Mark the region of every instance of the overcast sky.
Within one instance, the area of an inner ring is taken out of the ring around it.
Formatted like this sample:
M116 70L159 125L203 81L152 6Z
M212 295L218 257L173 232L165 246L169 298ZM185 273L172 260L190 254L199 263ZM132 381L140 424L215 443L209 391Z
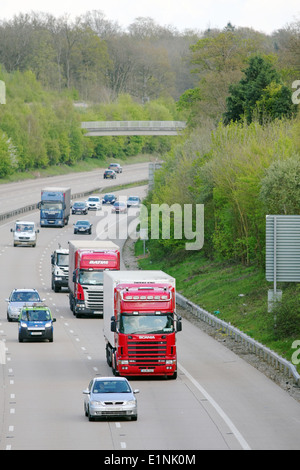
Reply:
M181 31L188 29L204 30L208 27L214 27L223 28L229 22L236 26L246 26L266 33L270 33L296 20L300 20L300 0L82 0L2 0L0 14L0 20L9 20L20 13L41 12L50 13L56 17L69 14L71 19L93 10L100 10L104 15L106 19L118 23L124 30L138 17L149 17L162 26L172 26Z

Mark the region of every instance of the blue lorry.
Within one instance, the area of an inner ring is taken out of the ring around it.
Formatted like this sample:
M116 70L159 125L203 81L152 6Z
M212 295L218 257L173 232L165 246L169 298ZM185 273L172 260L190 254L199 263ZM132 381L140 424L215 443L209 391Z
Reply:
M63 227L68 224L70 214L71 206L71 188L48 187L41 190L40 215L40 223L41 227L54 226L59 227Z

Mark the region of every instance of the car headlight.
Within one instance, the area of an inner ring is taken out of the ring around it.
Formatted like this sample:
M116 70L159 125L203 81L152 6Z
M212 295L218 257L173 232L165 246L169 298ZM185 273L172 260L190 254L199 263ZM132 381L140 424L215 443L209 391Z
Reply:
M17 313L21 310L17 307L14 307L10 306L9 307L8 309L10 313Z
M133 405L133 407L136 403L136 401L134 400L130 400L125 403L128 405Z
M93 406L97 406L102 405L102 402L96 401L91 401L91 405Z
M51 327L51 322L47 322L46 324L45 322L45 327L47 328Z
M21 322L20 325L22 328L27 328L27 324L25 322Z

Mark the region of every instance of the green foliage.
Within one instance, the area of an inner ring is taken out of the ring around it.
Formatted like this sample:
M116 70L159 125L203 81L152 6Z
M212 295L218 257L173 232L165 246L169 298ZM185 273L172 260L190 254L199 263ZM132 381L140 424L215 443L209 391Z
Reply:
M11 148L10 147L8 139L6 135L0 131L0 178L5 177L11 173L13 169L13 153Z
M300 213L299 203L300 197L300 162L299 155L294 155L286 160L279 159L273 162L266 171L266 175L261 182L260 196L265 206L267 213L274 214L297 215Z
M290 118L296 111L295 105L293 105L291 97L292 91L281 83L280 75L273 67L272 63L266 58L258 55L250 58L248 68L244 71L245 77L241 79L239 83L230 86L229 89L230 94L227 98L227 110L224 114L224 121L227 125L231 121L239 121L246 118L247 123L251 123L256 116L262 124L266 120L286 117Z
M274 321L275 325L274 332L276 338L280 339L288 337L293 337L298 338L300 333L300 309L299 294L290 296L286 295L281 302L277 302L274 307L273 312Z
M298 146L298 141L294 139L299 124L298 120L277 120L261 125L257 122L221 124L212 132L207 128L196 131L177 145L168 155L161 170L157 171L155 177L155 188L149 196L149 203L156 204L166 203L170 205L177 203L204 204L205 228L203 253L210 259L233 261L248 265L255 264L264 267L265 259L265 217L267 213L299 213L298 203L299 199L300 174ZM169 254L171 250L184 251L184 244L172 239L155 242Z

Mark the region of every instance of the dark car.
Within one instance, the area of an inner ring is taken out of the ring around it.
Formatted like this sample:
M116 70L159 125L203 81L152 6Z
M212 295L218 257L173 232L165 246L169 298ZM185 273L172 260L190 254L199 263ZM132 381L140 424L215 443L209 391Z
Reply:
M78 220L74 225L74 234L82 233L86 233L91 234L92 232L92 224L87 220Z
M115 202L112 208L112 212L117 213L127 213L127 206L125 202Z
M139 207L141 202L140 198L137 196L129 196L127 200L127 207Z
M104 175L104 179L116 179L116 172L113 170L111 170L107 169L106 171L105 169Z
M75 202L72 206L72 214L87 214L88 212L88 208L86 203L84 202Z
M54 317L53 319L49 308L45 306L35 306L29 307L25 306L21 311L19 318L19 334L18 336L19 342L23 342L24 339L34 340L39 339L46 339L50 341L48 342L53 342L53 322L57 321Z
M117 173L122 173L122 168L120 164L118 163L111 163L108 168L115 171Z
M102 204L113 204L115 203L117 199L115 195L113 194L107 194L103 196Z

